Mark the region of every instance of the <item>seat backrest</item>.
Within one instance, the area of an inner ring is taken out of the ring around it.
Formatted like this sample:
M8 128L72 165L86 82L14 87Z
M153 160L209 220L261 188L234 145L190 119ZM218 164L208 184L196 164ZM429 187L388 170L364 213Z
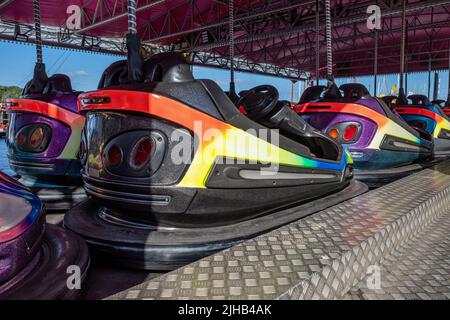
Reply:
M44 94L55 93L72 93L73 91L70 78L66 75L62 74L55 74L48 78L48 79L43 91Z
M113 63L107 68L105 70L102 75L98 85L98 89L99 89L105 88L121 84L119 80L121 75L126 69L127 65L126 64L126 60L121 60Z
M29 81L25 85L23 90L21 96L24 96L30 94L41 94L43 91L47 83L48 77L45 68L45 64L41 63L36 63L34 69L33 74L33 78Z
M357 83L347 83L349 84L345 84L341 85L339 89L344 92L344 98L347 99L357 99L357 100L365 98L370 98L371 96L369 92L365 86L361 84Z
M333 82L327 89L324 93L324 99L336 100L342 98L342 95L340 90L337 86L336 83Z
M428 100L430 99L424 95L417 94L415 95L410 95L408 98L411 102L412 105L421 105L425 106L433 104Z
M194 80L190 67L183 55L181 53L170 52L166 53L159 53L146 60L143 65L143 83L154 82L177 82L190 81ZM113 63L105 70L99 82L98 89L119 85L127 84L129 83L128 79L127 60L121 60Z
M384 96L380 98L385 104L391 108L391 107L395 106L395 102L397 98L398 97L391 95L387 95L389 96Z
M446 101L445 100L441 100L439 99L437 100L433 100L432 103L434 105L436 105L440 107L444 106L444 105Z
M189 64L181 53L171 52L160 53L153 56L144 62L144 82L181 82L194 80Z
M303 93L300 100L300 103L305 103L313 101L318 100L320 99L323 92L326 91L327 87L325 86L320 85L318 86L312 86L307 88Z

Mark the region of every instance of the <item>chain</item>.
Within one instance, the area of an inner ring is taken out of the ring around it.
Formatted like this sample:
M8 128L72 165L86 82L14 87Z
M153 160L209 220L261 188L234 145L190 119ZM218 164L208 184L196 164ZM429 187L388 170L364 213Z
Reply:
M40 11L40 5L39 0L34 0L33 2L34 12L35 32L36 53L37 57L37 63L43 63L42 44L41 30Z
M332 35L331 28L332 24L331 19L331 9L330 0L325 0L326 25L326 38L327 60L327 78L332 81L333 73L333 69L332 42Z
M131 34L136 34L137 32L136 13L136 0L128 0L128 33Z
M229 44L230 67L230 79L231 83L234 83L234 0L229 0L229 35L230 39Z

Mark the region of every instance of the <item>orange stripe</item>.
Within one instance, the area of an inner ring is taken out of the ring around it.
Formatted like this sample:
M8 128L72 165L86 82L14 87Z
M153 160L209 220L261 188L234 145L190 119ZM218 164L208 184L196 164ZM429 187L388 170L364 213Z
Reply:
M400 114L409 114L425 116L434 120L438 122L445 120L441 116L434 112L427 109L422 108L404 107L397 107L393 109L398 112Z
M84 117L58 106L54 104L49 103L37 100L27 99L8 99L7 102L16 103L19 105L17 106L9 107L5 110L9 111L28 112L45 115L50 117L61 121L71 127L74 122Z
M377 123L378 127L382 127L386 125L389 121L387 117L367 107L358 104L350 103L331 103L327 102L321 103L316 102L312 103L307 103L295 106L294 111L298 113L341 113L352 114L358 116L362 116L371 120ZM309 107L330 107L328 108L321 108L317 109L315 108L309 109Z
M222 131L232 127L225 123L202 112L198 111L175 100L162 96L153 93L121 90L102 90L100 91L90 92L80 95L78 102L80 111L99 110L133 111L147 114L165 119L181 125L191 130L194 130L194 122L200 122L204 130L211 129L216 129ZM112 102L104 104L85 104L82 99L94 98L109 97Z

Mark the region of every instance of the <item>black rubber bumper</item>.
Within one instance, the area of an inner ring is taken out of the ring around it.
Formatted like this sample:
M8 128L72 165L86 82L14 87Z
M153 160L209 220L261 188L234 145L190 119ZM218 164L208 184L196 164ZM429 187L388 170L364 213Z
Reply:
M64 219L64 226L82 236L88 242L92 254L111 263L122 266L151 270L170 270L189 263L276 228L359 195L367 191L367 185L353 180L347 187L336 193L302 204L268 214L264 216L230 225L200 228L174 228L151 226L145 228L126 224L122 221L108 221L99 215L99 206L91 200L86 201L67 212Z
M90 260L88 247L84 241L80 237L73 233L60 227L47 224L42 246L39 252L29 264L17 275L9 281L0 287L0 299L29 300L39 300L72 299L77 298L81 291L77 289L69 289L67 284L69 275L68 270L69 266L78 266L80 273L81 284L85 278L89 268Z
M440 161L439 159L435 159L421 163L416 163L394 168L374 170L354 170L354 175L355 179L364 183L371 188L379 187L383 185L394 181L409 175L413 173L424 169L430 167Z

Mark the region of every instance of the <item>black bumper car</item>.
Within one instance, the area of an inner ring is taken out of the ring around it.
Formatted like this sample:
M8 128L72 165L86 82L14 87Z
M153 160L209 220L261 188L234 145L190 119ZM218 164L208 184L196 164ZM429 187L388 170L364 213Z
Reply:
M368 187L353 180L351 158L338 144L310 127L288 108L278 102L277 92L273 90L263 95L263 101L249 109L249 117L243 116L222 90L211 80L194 80L186 60L180 53L157 54L130 71L130 62L116 62L105 71L97 91L82 94L79 98L80 111L86 115L86 126L82 138L82 160L84 184L90 200L71 209L65 216L64 225L84 237L91 246L92 252L116 264L148 269L170 269L190 262L365 192ZM130 72L141 74L140 80L132 83L128 80Z

